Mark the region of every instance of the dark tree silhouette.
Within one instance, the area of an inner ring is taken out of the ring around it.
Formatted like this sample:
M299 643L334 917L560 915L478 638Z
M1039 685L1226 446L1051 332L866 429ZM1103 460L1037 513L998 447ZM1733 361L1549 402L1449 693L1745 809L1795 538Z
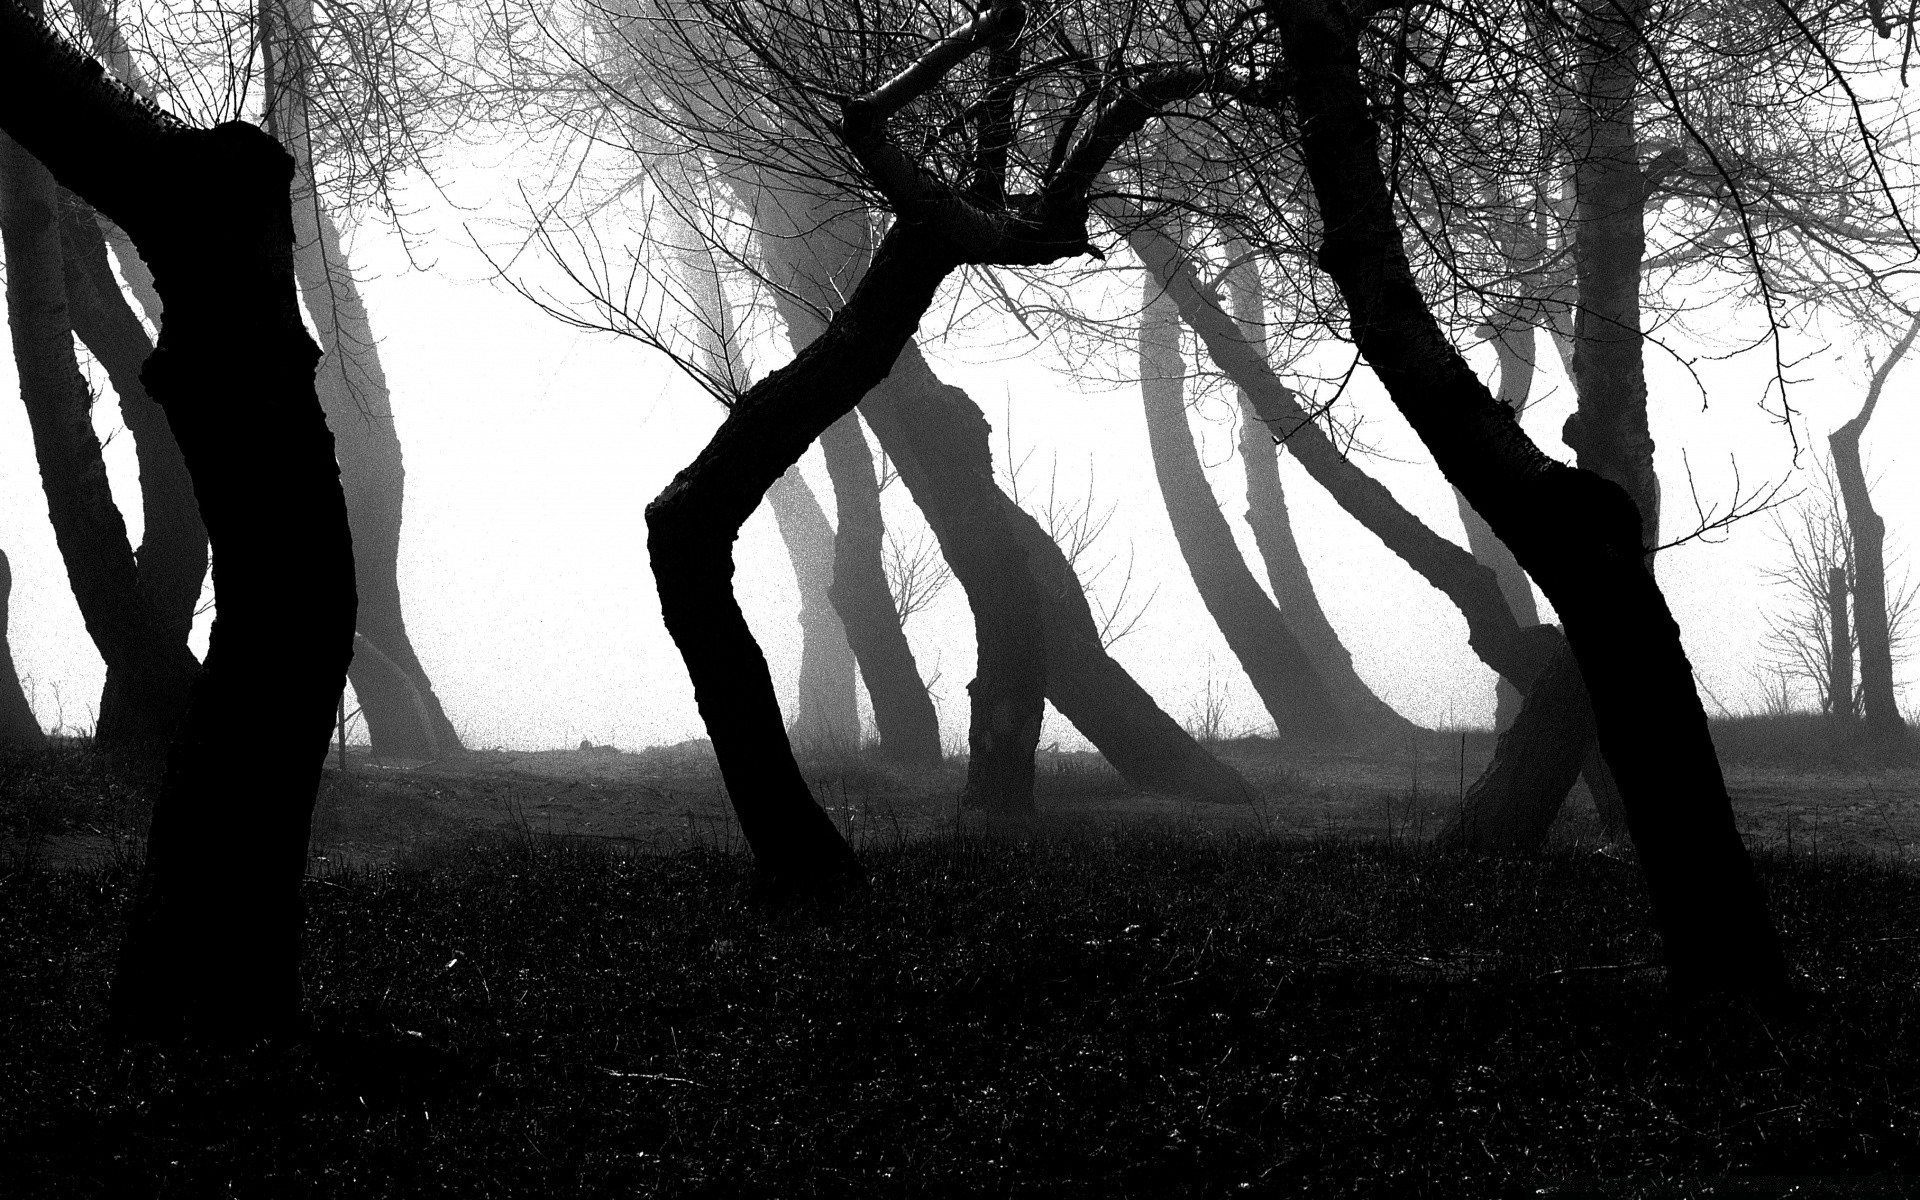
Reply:
M1618 782L1663 941L1669 982L1680 989L1782 990L1787 976L1777 937L1739 834L1677 628L1646 565L1640 513L1616 484L1549 459L1524 435L1511 409L1498 403L1447 340L1413 280L1382 164L1379 133L1360 74L1362 20L1340 7L1299 0L1271 9L1288 66L1287 87L1300 132L1302 156L1322 220L1319 263L1341 290L1359 349L1447 476L1509 547L1559 611L1592 699L1602 748Z
M685 659L731 795L765 878L777 886L812 886L849 873L853 857L806 790L781 731L767 668L731 594L731 543L771 482L889 371L947 276L964 264L1039 265L1087 252L1088 192L1116 150L1167 105L1233 86L1233 79L1210 62L1120 64L1114 81L1078 83L1086 100L1050 139L1060 150L1036 169L1034 192L1008 192L1013 122L1020 92L1036 83L1019 69L1025 6L1001 0L915 54L877 86L841 97L831 135L896 214L862 280L819 337L740 397L709 445L648 509L649 543L666 622ZM979 121L956 126L956 134L971 135L965 187L957 187L891 137L888 120L936 91L955 68L973 58L984 62L987 78ZM693 40L686 61L711 60L715 31L745 45L780 78L790 80L796 67L779 62L772 31L741 23L736 13L710 8L707 23L662 22L661 35ZM993 714L1011 732L1023 728L1022 713ZM810 28L806 35L817 54L830 37ZM836 45L826 52L835 71L845 69ZM763 84L738 89L753 95Z
M47 739L24 693L13 659L7 635L8 607L12 583L10 564L4 554L0 552L0 745L30 749L44 748Z
M318 352L301 322L293 268L289 155L249 124L188 128L105 78L101 68L55 38L28 10L0 2L0 127L48 167L56 179L126 231L152 271L167 313L143 382L164 410L191 472L212 547L218 607L207 658L169 757L112 998L113 1018L130 1032L238 1039L299 1024L300 894L312 806L351 650L355 608L350 537L332 444L312 383Z

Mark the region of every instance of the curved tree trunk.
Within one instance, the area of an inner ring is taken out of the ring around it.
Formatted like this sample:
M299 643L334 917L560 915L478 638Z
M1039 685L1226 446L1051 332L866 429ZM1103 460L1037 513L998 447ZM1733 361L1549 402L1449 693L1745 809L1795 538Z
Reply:
M904 764L931 766L942 759L938 717L913 655L882 564L885 530L872 456L856 416L851 413L830 425L819 441L835 491L837 524L831 597L857 661L871 701L883 757ZM763 189L753 198L761 253L772 282L774 301L796 349L821 335L829 315L843 303L865 271L870 245L865 212L830 208L809 197L777 196ZM988 654L997 662L1010 660L1019 649L995 649ZM991 791L968 787L968 795L984 801ZM1007 777L1018 791L1021 769L1016 765ZM1026 800L1007 800L1016 810L1031 804L1030 786ZM978 687L993 687L990 676L976 679ZM1025 702L1008 698L1016 708Z
M825 755L859 748L861 741L855 657L830 594L835 572L836 533L796 464L783 472L766 494L794 571L799 594L802 647L796 700L787 725L790 744L802 755ZM732 303L724 286L713 249L680 211L669 205L657 210L655 218L663 243L671 247L676 271L696 313L693 338L711 379L738 388L747 386L751 376ZM690 191L694 183L682 175L682 191Z
M1246 387L1237 387L1241 418L1238 446L1245 473L1248 509L1245 515L1265 567L1274 599L1319 675L1356 728L1377 739L1401 739L1419 728L1374 693L1354 668L1351 655L1326 616L1293 533L1278 466L1279 447L1268 427L1260 421ZM1234 244L1227 251L1237 264L1229 269L1225 282L1242 337L1264 358L1266 343L1263 301L1244 246Z
M171 638L185 645L190 634L207 571L207 536L193 491L193 481L162 409L148 395L139 373L152 350L152 341L123 294L108 257L106 240L93 210L72 194L63 192L61 222L67 298L73 330L106 371L117 395L123 423L134 439L141 491L142 541L136 555L138 584ZM130 718L122 714L123 707L136 702L123 674L110 667L101 701L99 726L109 730L124 727Z
M801 754L817 754L859 745L861 731L858 708L855 657L829 593L834 575L836 535L821 506L796 466L785 471L769 490L767 496L794 570L799 594L802 649L795 708L788 726L788 738Z
M1873 507L1859 446L1888 376L1920 332L1918 317L1876 372L1860 412L1830 435L1829 445L1847 519L1853 554L1853 617L1858 646L1864 732L1870 743L1889 748L1899 747L1907 739L1907 726L1898 709L1894 689L1890 629L1886 595L1884 553L1885 523Z
M1300 645L1283 614L1263 592L1249 570L1204 473L1187 419L1179 310L1163 288L1149 276L1146 281L1138 338L1141 389L1151 454L1165 508L1194 587L1272 719L1281 740L1326 745L1350 741L1356 730Z
M293 1028L299 1021L300 890L315 795L351 650L354 604L351 544L330 438L312 386L317 351L301 323L292 264L288 156L270 138L243 122L194 130L140 104L12 4L0 4L0 125L72 190L129 233L152 270L168 316L142 378L163 407L191 472L212 545L218 607L207 655L156 801L144 867L112 997L112 1014L124 1030L235 1039Z
M1214 757L1156 703L1104 647L1082 587L1066 557L1041 525L1002 492L991 474L990 428L979 408L963 390L938 380L915 343L907 344L889 376L862 401L861 410L945 549L949 539L982 538L979 553L947 558L965 588L970 573L980 589L1020 586L998 565L1023 556L1037 594L1045 647L1045 696L1132 786L1206 802L1246 804L1255 794L1237 772ZM998 510L1004 520L994 522L978 515Z
M1511 410L1498 403L1446 339L1412 277L1380 160L1378 133L1360 77L1358 31L1343 10L1300 4L1275 11L1308 175L1323 222L1320 262L1344 295L1359 350L1448 477L1503 540L1560 613L1590 693L1603 750L1619 784L1665 951L1669 983L1678 988L1780 991L1786 987L1786 966L1770 915L1741 840L1677 627L1646 564L1642 522L1630 496L1593 473L1555 463L1527 438Z
M405 470L387 383L371 323L345 255L339 230L316 190L305 96L308 66L306 32L313 22L310 0L279 0L263 5L262 51L271 129L296 160L293 202L295 272L324 354L316 384L335 441L353 534L360 635L404 673L404 678L376 662L356 660L350 673L375 756L421 759L456 757L465 752L413 647L405 623L397 572L404 506ZM428 720L423 723L414 696L424 697Z
M199 665L187 647L185 629L165 620L144 592L122 514L114 503L90 412L93 399L74 354L56 185L48 171L15 141L0 136L0 229L6 251L8 312L20 382L55 534L81 614L123 702L101 713L94 736L100 745L155 750L165 745L182 719Z
M8 606L12 582L10 565L5 554L0 552L0 745L18 748L35 749L45 748L47 739L25 695L12 657L8 632Z
M944 245L902 223L883 239L863 280L829 325L788 363L741 394L711 441L648 507L649 551L666 626L682 653L732 802L755 858L763 888L776 892L833 886L860 871L851 850L809 792L786 740L769 670L732 592L732 547L741 526L774 482L832 422L845 415L887 372L956 262Z

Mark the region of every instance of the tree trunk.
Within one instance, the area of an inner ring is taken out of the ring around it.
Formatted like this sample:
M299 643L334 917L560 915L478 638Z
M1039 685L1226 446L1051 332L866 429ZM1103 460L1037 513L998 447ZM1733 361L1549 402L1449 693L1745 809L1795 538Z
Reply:
M1140 319L1138 348L1142 398L1155 472L1174 535L1197 592L1275 724L1279 739L1328 746L1350 741L1356 731L1300 645L1282 612L1268 599L1249 570L1204 473L1187 420L1179 311L1164 289L1148 277Z
M1476 560L1494 571L1502 592L1522 628L1541 623L1531 583L1511 553L1461 495L1456 491L1456 502L1469 547ZM1536 363L1536 341L1534 328L1530 321L1516 320L1495 328L1493 338L1498 356L1500 389L1497 398L1518 414L1523 413L1529 400ZM1506 678L1496 681L1496 728L1505 732L1518 714L1522 700L1521 692Z
M1178 306L1183 320L1192 328L1217 367L1243 392L1270 438L1290 448L1301 466L1351 516L1454 604L1468 623L1469 642L1482 661L1524 690L1552 656L1558 637L1544 626L1521 629L1495 575L1464 549L1435 533L1334 445L1224 309L1216 292L1201 282L1170 239L1148 228L1132 230L1129 244Z
M1575 782L1593 741L1593 717L1580 670L1570 647L1564 642L1534 685L1514 724L1500 734L1492 762L1467 794L1460 810L1435 840L1441 848L1482 852L1532 853L1545 841L1560 804L1526 803L1529 797L1564 797Z
M882 565L885 530L872 455L855 412L851 412L828 427L820 440L836 495L838 520L830 597L856 657L869 694L883 758L909 766L932 767L942 760L938 718L910 647Z
M823 755L855 749L861 744L855 657L830 595L835 569L836 533L796 464L786 470L766 493L793 568L800 600L801 658L796 700L787 725L789 742L801 755ZM744 388L752 380L733 306L724 286L713 249L679 209L666 204L657 212L655 232L674 249L675 268L695 310L694 339L711 379ZM695 181L681 175L679 194L690 195Z
M1375 739L1401 742L1418 727L1377 696L1355 670L1350 653L1325 614L1295 538L1278 467L1279 446L1257 414L1248 390L1237 388L1241 415L1238 447L1245 473L1248 507L1246 518L1261 556L1276 603L1321 678L1355 727ZM1228 254L1240 264L1228 270L1227 287L1242 337L1264 358L1266 341L1263 301L1244 247L1231 244Z
M940 541L955 574L969 592L1022 586L1002 565L1023 558L1037 595L1045 648L1045 696L1132 786L1207 802L1245 804L1255 795L1238 773L1215 758L1161 708L1105 650L1081 584L1062 552L1043 528L1000 490L991 473L990 427L976 404L960 389L939 381L914 343L908 343L888 377L861 403L862 412ZM949 541L972 544L978 538L978 552L948 552Z
M1827 710L1829 718L1836 727L1844 728L1850 725L1854 714L1852 641L1849 622L1847 573L1843 567L1832 567L1828 573L1827 601L1829 622L1829 670L1827 684Z
M1360 78L1358 32L1344 11L1303 4L1274 10L1290 74L1286 78L1301 130L1302 154L1324 227L1319 260L1344 295L1359 350L1448 477L1507 545L1560 613L1590 694L1603 751L1618 783L1663 942L1670 984L1681 989L1784 990L1787 970L1771 919L1739 834L1679 632L1646 563L1641 516L1619 485L1547 458L1526 436L1512 411L1494 398L1447 339L1422 298L1409 266L1379 157L1378 134Z
M1884 749L1902 748L1907 740L1908 728L1898 709L1893 684L1891 636L1886 597L1884 554L1885 523L1873 507L1861 455L1860 442L1892 368L1904 357L1920 330L1918 317L1876 372L1860 412L1830 435L1829 446L1849 528L1853 557L1853 619L1858 649L1864 735L1871 744Z
M858 745L861 733L857 701L856 662L841 621L829 597L834 571L836 532L796 466L783 473L767 494L795 573L800 600L799 622L802 635L802 651L795 708L788 726L788 737L800 754L819 753Z
M882 242L865 277L825 330L785 366L767 375L740 396L709 443L647 508L650 556L666 625L682 653L734 808L753 853L763 889L774 892L834 886L860 870L852 852L807 788L784 734L770 674L732 591L732 546L741 526L774 482L828 426L845 414L885 375L956 262L948 249L913 227L900 223Z
M317 351L301 322L293 272L289 157L271 139L244 122L193 130L137 102L16 7L0 4L0 124L64 184L129 233L151 267L168 316L142 378L163 407L192 474L212 547L218 608L205 665L169 757L112 998L113 1016L128 1031L236 1039L295 1027L299 1019L300 896L312 807L351 648L354 602L351 545L331 442L312 384Z
M1641 540L1649 555L1659 543L1660 491L1648 421L1640 304L1641 269L1645 246L1646 183L1640 164L1635 115L1644 22L1650 0L1628 0L1624 5L1595 9L1582 30L1590 58L1582 68L1581 136L1574 148L1573 254L1577 286L1572 369L1578 408L1563 426L1562 441L1577 454L1577 465L1619 485L1633 501L1642 523Z
M186 629L164 619L143 590L124 521L111 495L100 445L91 421L92 396L75 357L55 182L45 168L11 138L0 138L0 231L5 243L9 321L20 381L56 537L81 614L123 702L101 712L94 735L100 745L156 751L166 743L183 717L198 664L186 645Z
M10 565L5 554L0 552L0 745L17 748L40 749L45 747L47 739L24 693L11 653L8 631L8 605L12 583Z
M295 268L308 313L317 329L323 354L316 387L335 441L352 530L359 609L357 632L404 672L404 676L357 656L350 673L375 756L420 759L457 757L466 753L413 647L405 623L397 571L404 506L405 470L387 382L371 323L344 253L339 230L316 190L305 94L308 67L306 33L313 20L308 0L264 5L261 39L272 131L294 156L296 169L292 208L295 233ZM422 723L414 696L424 697L428 721Z
M170 640L187 643L207 571L207 539L187 467L163 411L149 396L139 374L153 347L145 328L128 304L113 271L99 222L89 205L68 193L61 193L61 227L69 314L74 332L105 369L119 399L122 421L134 440L139 471L143 532L136 558L138 586L156 612ZM98 720L101 729L119 729L139 718L121 710L138 702L123 673L109 667Z
M942 759L938 716L921 677L887 581L883 560L885 529L871 453L854 414L829 425L820 441L836 497L837 525L831 597L867 687L884 758L905 764L931 766ZM810 197L776 196L763 189L754 198L761 253L772 281L774 300L795 350L821 335L829 315L843 304L866 268L870 243L865 212L832 209ZM968 795L985 799L990 793L969 788ZM1019 650L993 653L1000 662ZM1017 781L1021 776L1017 766L1007 778Z
M958 390L931 390L924 385L930 373L915 344L908 343L889 376L862 400L862 410L937 538L943 554L966 593L974 619L977 660L976 676L970 684L969 770L966 797L971 806L1011 813L1032 811L1033 758L1040 731L1051 651L1029 549L1021 544L1009 505L985 499L1001 496L991 474L990 428L981 412Z

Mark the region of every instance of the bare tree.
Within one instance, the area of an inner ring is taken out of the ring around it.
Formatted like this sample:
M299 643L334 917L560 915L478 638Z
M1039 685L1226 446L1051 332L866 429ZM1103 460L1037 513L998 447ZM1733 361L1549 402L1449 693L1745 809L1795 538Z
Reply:
M1859 443L1880 399L1887 378L1920 333L1920 317L1916 317L1874 373L1860 412L1829 436L1832 469L1845 510L1852 560L1852 596L1858 649L1865 733L1875 744L1889 749L1904 748L1909 732L1897 706L1893 680L1894 644L1894 613L1890 611L1884 557L1885 522L1873 508Z
M293 1028L299 1020L300 881L318 780L350 654L355 614L351 544L338 470L312 379L318 352L301 323L293 268L288 156L270 137L240 122L196 130L135 99L23 9L0 2L0 127L66 186L128 233L153 271L168 313L144 377L187 459L213 548L219 615L154 810L146 858L113 992L113 1017L132 1031L238 1038Z
M1780 990L1787 979L1778 939L1740 839L1677 628L1645 563L1640 513L1617 485L1549 459L1527 438L1510 408L1498 402L1450 345L1414 282L1383 164L1380 130L1361 75L1365 18L1335 7L1303 2L1272 11L1287 64L1289 100L1299 125L1302 160L1322 216L1319 262L1341 289L1359 349L1446 474L1545 591L1561 615L1590 694L1604 752L1618 782L1665 946L1669 980L1679 987Z

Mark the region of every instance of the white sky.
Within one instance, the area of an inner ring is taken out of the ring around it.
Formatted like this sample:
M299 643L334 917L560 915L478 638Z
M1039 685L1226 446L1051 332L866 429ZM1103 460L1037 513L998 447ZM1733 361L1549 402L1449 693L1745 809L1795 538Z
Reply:
M643 508L718 425L721 410L660 357L629 341L568 330L496 284L448 210L434 203L415 218L415 258L434 270L412 271L395 238L369 226L353 251L387 369L409 477L401 577L412 638L452 719L470 746L526 749L608 742L630 749L703 735L682 664L661 623L645 557ZM1269 725L1181 566L1153 478L1136 391L1088 391L1051 369L1044 348L1013 358L1007 346L930 346L943 377L968 389L993 421L997 456L1010 400L1015 453L1030 451L1027 488L1043 493L1056 455L1062 493L1084 493L1090 462L1097 503L1116 512L1092 561L1115 560L1101 582L1110 592L1134 555L1133 596L1154 595L1137 628L1114 652L1175 718L1192 720L1211 677L1229 693L1228 729L1257 730ZM1406 715L1428 726L1490 722L1494 679L1466 647L1464 624L1449 604L1356 525L1288 461L1283 467L1298 537L1329 612L1368 682ZM11 645L42 723L89 729L104 672L80 621L49 526L10 354L0 354L0 546L12 559ZM1687 451L1703 500L1724 504L1732 492L1731 454L1748 485L1788 474L1793 452L1785 432L1757 406L1772 365L1764 350L1731 363L1698 362L1711 407L1683 368L1655 350L1649 357L1654 432L1665 490L1667 539L1693 527L1681 450ZM1781 602L1760 571L1781 557L1768 517L1743 522L1721 544L1692 544L1665 553L1659 572L1709 703L1738 711L1758 705L1763 613ZM737 550L737 589L786 701L792 697L799 652L794 580L771 517L764 509L747 524ZM1353 385L1367 440L1387 456L1366 464L1404 503L1447 536L1463 541L1450 490L1364 370ZM1912 365L1895 371L1866 443L1893 554L1904 557L1920 491L1908 454L1920 425ZM931 676L948 746L962 747L973 648L964 598L956 584L907 627L924 675ZM1867 376L1857 344L1808 358L1791 397L1819 439L1858 408ZM1256 567L1224 403L1195 413L1214 487ZM1571 390L1542 338L1542 370L1525 424L1547 452L1568 458L1557 432L1572 406ZM116 493L138 540L138 503L130 443L109 395L96 409ZM919 520L898 484L886 494L889 518L909 527ZM831 494L814 451L806 470L831 512ZM1052 713L1044 740L1084 744ZM1473 362L1491 373L1491 352L1472 350Z

